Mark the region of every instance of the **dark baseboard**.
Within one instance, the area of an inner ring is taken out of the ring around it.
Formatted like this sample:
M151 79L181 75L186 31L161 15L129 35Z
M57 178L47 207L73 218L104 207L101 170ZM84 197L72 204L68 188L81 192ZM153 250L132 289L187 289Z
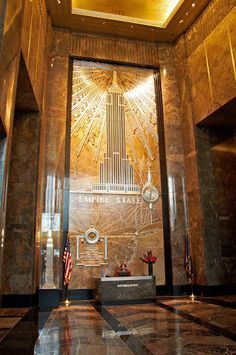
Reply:
M18 294L2 295L1 300L1 307L13 308L20 307L36 307L38 306L42 309L51 309L58 306L62 300L62 291L58 289L40 289L34 294ZM235 294L236 284L228 284L226 285L214 285L210 286L200 285L193 285L193 289L194 295L199 296L208 297L226 295ZM190 295L192 291L191 285L187 284L188 285L161 285L156 286L156 296L181 296ZM94 289L72 289L68 291L68 298L71 300L89 300L94 299Z
M217 296L226 295L235 294L236 286L235 284L228 284L224 285L214 285L210 286L194 285L193 290L194 290L194 294L201 296L206 296L204 297L213 296Z
M94 290L92 289L69 289L68 292L68 298L71 300L90 300L94 298Z
M191 286L189 285L159 285L157 286L156 287L156 295L159 296L181 296L188 295L191 291Z
M234 284L228 284L226 285L193 285L193 293L197 296L201 296L205 297L216 296L232 294L235 294L236 285ZM166 285L156 286L156 295L159 296L181 296L190 295L192 292L192 288L190 284L185 284L187 285L169 285L171 286Z
M57 289L39 289L38 305L40 309L51 309L59 306L62 297L62 293L61 290Z
M16 294L2 295L1 304L2 307L10 308L25 307L36 307L38 304L38 292L34 293L36 294Z

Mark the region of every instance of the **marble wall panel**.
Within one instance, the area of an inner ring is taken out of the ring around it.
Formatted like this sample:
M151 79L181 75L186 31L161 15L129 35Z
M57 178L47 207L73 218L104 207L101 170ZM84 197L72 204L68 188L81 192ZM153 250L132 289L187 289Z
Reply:
M35 74L37 69L38 51L39 39L39 28L41 28L40 13L38 1L34 0L32 2L31 16L29 18L31 22L30 23L30 32L28 42L28 46L27 51L28 49L26 60L27 60L26 64L33 87L34 87L35 78ZM39 51L43 51L43 46ZM25 18L25 13L24 16Z
M186 187L187 191L193 191L199 188L199 181L198 170L196 162L197 157L196 154L197 154L196 151L193 151L192 154L190 154L186 155L185 161L187 180L192 183L190 183L186 184Z
M0 64L0 84L1 88L0 103L0 115L5 131L7 135L5 168L3 180L3 194L2 207L0 214L0 227L3 233L5 229L6 202L5 198L6 194L6 184L8 176L10 157L10 147L12 131L11 130L14 111L14 103L17 83L16 78L18 73L19 59L20 59L19 52L20 29L21 15L21 9L22 1L7 1L5 9L5 16L1 16L2 24L5 26L1 28L2 32L1 37ZM3 251L4 241L2 240L0 253L3 255ZM3 257L0 261L1 263L0 267L1 269ZM1 2L1 6L4 6L3 2ZM1 282L0 288L2 288L2 284Z
M209 81L211 86L212 94L212 99L215 111L224 104L232 99L236 96L236 86L235 67L234 69L231 53L231 46L229 40L230 34L226 23L225 21L217 27L207 38L205 42L208 63L210 76ZM202 118L204 117L202 114ZM235 18L236 21L236 15Z
M236 5L228 15L226 19L226 25L228 28L228 34L229 42L231 53L232 59L232 63L235 64L236 60L236 32L235 25L236 9ZM234 76L235 74L235 65L233 65L234 67Z
M174 47L166 44L158 44L161 75L161 80L163 99L164 123L164 127L166 154L166 163L168 187L170 216L171 240L172 261L173 269L173 284L177 285L186 283L186 280L184 264L184 255L185 251L184 236L186 232L186 223L184 209L185 188L184 183L185 179L184 162L184 152L182 128L182 117L181 113L177 77L176 65L174 57Z
M221 147L224 142L231 141L233 134L232 129L198 128L197 132L197 136L199 155L199 166L201 185L202 185L201 194L203 205L206 250L207 262L207 274L209 284L223 284L235 282L235 271L236 264L234 239L236 223L235 222L236 218L235 213L235 177L236 173L235 164L235 157L231 150L230 146L222 152Z
M71 31L53 30L52 51L66 55L70 54L71 56L104 60L108 60L143 65L151 65L158 66L159 63L158 58L158 48L156 44L131 41L123 39L118 39L92 36L75 33Z
M201 196L199 188L195 188L187 192L188 209L189 213L189 218L188 235L189 235L193 264L194 279L195 283L199 285L203 285L207 283L206 270L205 242L205 238L203 220L203 214L201 206L201 201L200 196ZM196 166L196 162L195 158L193 162ZM187 170L189 166L186 164Z
M36 59L36 66L34 75L33 84L35 95L38 99L39 104L40 103L41 107L41 111L43 111L43 80L45 79L44 72L45 61L46 55L45 56L46 50L45 52L46 40L47 40L43 28L40 25L38 34L39 38L38 39L38 43Z
M188 59L189 74L191 79L192 85L192 101L194 108L194 117L196 123L203 118L208 116L212 112L213 108L212 95L212 87L209 75L208 68L208 61L206 49L203 42L196 50L193 55L191 55Z
M4 30L5 12L6 8L6 0L0 0L0 48L2 47L2 43Z
M65 148L66 123L67 121L67 103L68 73L69 57L60 57L58 56L53 58L50 65L49 63L48 80L48 84L49 90L48 90L46 114L47 120L47 127L46 150L45 154L47 161L45 161L47 171L46 175L51 172L64 179L64 170Z
M199 19L185 35L178 40L176 47L176 51L177 59L181 62L184 57L183 42L185 42L186 52L185 58L187 58L188 63L186 68L189 72L190 77L194 111L194 122L198 123L221 106L236 96L235 54L235 26L231 25L235 23L236 15L236 7L232 7L231 3L227 8L226 4L220 4L221 0L214 0L211 4L204 12ZM201 28L202 41L198 41L194 36L199 34ZM207 22L205 17L212 19L212 21ZM194 47L191 46L195 40ZM223 13L220 9L224 9Z
M196 49L218 25L220 23L226 18L229 13L235 12L235 6L236 4L235 0L214 0L210 2L210 3L186 33L184 36L186 44L187 56L190 56Z
M2 45L0 73L1 96L0 97L0 108L2 120L7 132L9 132L13 113L14 110L13 107L16 89L16 76L18 72L19 56L20 25L21 21L21 17L22 1L12 1L7 3L6 9L6 13L4 31L4 35Z
M15 115L13 135L13 141L9 179L7 202L7 210L5 236L3 271L3 285L2 289L3 293L18 294L31 294L35 292L34 273L35 257L35 222L36 200L37 174L38 151L39 145L39 115L30 113L32 114L21 114Z
M47 30L47 15L45 1L35 0L25 0L24 5L23 17L22 24L22 28L21 45L22 51L33 89L40 110L42 107L42 103L43 73L42 68L44 64L45 49L45 45Z
M64 202L64 189L66 185L65 180L65 147L67 116L67 100L69 57L57 56L53 56L53 61L49 55L47 71L47 87L45 88L47 95L45 105L45 120L41 140L41 157L43 154L43 164L40 169L40 175L41 179L40 186L40 192L41 208L38 207L38 230L41 247L44 250L46 244L44 239L48 236L41 233L41 227L42 213L58 213L60 216L60 231L54 234L53 238L54 242L54 250L57 254L59 258L54 258L54 281L56 288L60 287L62 282L61 277L62 274L61 251L63 228Z
M24 13L22 21L22 34L21 47L27 66L28 64L28 53L30 40L31 32L31 19L32 15L33 3L32 1L25 1L24 8Z
M7 133L7 142L5 172L4 181L7 182L10 162L11 147L12 139L12 132L17 84L17 78L19 69L20 53L20 49L24 53L31 81L31 85L27 86L27 88L32 86L35 94L38 102L39 107L41 103L43 78L43 73L45 50L44 52L46 32L48 24L47 17L48 19L44 0L36 1L29 1L14 0L9 2L1 1L1 11L5 9L2 7L6 2L6 17L1 16L1 32L0 83L1 87L0 104L0 114ZM9 181L10 187L16 203L18 193L19 203L27 212L24 216L20 216L18 207L14 215L9 211L9 215L17 226L17 231L19 230L19 235L27 234L34 223L28 207L28 203L27 198L31 204L34 196L30 195L33 188L33 184L29 182L31 178L26 168L22 174L26 179L17 181L13 184L11 175ZM4 292L15 293L33 292L34 284L32 277L33 273L28 269L24 271L24 275L29 272L32 276L29 282L29 276L24 276L22 280L18 282L12 282L8 280ZM16 230L8 225L9 235L10 240L5 242L8 246L14 233L15 235ZM1 230L4 230L6 209L3 209L1 219ZM7 187L5 183L3 187L3 195L7 196ZM19 177L15 168L13 166L15 177ZM19 194L19 190L25 191L25 200L23 194ZM17 276L12 269L12 277L16 279ZM34 20L32 22L32 10L34 7ZM7 246L5 258L7 257L9 249ZM23 161L22 166L28 165ZM39 25L34 26L34 21ZM12 208L16 207L12 202ZM25 291L22 290L25 283ZM4 200L3 206L7 205ZM33 160L37 161L35 156ZM3 20L5 21L3 28Z
M206 284L223 283L227 277L222 271L223 267L218 266L217 257L211 256L211 248L215 249L214 254L218 256L222 247L216 236L219 235L218 222L214 216L220 202L213 203L215 193L219 194L219 189L215 189L219 182L219 178L215 172L217 165L219 168L219 162L213 162L209 151L208 140L204 138L201 142L201 148L205 153L199 152L199 148L196 144L196 129L195 124L205 118L217 108L231 98L230 95L235 95L234 50L232 44L235 38L234 33L235 29L232 25L235 21L235 1L216 0L211 2L204 12L192 26L187 33L179 38L175 47L175 56L177 64L181 111L183 115L183 125L185 160L186 183L189 218L188 234L189 234L195 272L195 282L199 284ZM199 180L200 169L205 177L210 181ZM207 229L213 231L207 236ZM229 270L229 263L226 264ZM216 240L214 244L214 235ZM216 97L219 102L215 101Z
M192 155L195 150L194 123L193 120L193 103L192 96L191 92L192 88L189 71L187 65L186 59L181 58L184 52L186 54L186 50L184 51L184 45L182 42L181 49L176 48L176 57L177 73L179 93L180 101L180 105L181 113L184 114L184 119L182 119L182 125L184 140L184 147L185 155ZM186 170L186 186L188 186L188 180L187 176L188 170ZM183 53L179 55L180 51Z

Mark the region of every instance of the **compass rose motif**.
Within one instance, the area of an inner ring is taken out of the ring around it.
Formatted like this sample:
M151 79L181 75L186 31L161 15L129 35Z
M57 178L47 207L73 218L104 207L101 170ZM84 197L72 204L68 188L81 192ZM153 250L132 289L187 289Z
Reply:
M152 176L149 168L148 172L148 176L147 181L143 187L142 192L142 196L144 201L149 204L149 209L152 210L153 206L154 203L157 202L160 196L159 192L156 187L152 184Z

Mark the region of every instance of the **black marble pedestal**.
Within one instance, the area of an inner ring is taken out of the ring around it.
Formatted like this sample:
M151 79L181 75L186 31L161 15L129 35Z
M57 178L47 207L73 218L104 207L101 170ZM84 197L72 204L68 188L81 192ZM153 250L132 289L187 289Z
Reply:
M96 292L95 297L96 301L103 303L106 302L138 301L153 300L156 295L155 276L127 276L125 277L102 277L96 279Z

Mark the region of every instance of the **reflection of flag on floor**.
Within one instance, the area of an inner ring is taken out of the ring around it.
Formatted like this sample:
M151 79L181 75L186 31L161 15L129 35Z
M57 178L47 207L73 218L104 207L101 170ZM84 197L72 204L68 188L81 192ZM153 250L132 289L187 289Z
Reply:
M64 309L63 328L63 335L62 335L64 339L63 353L65 355L69 355L73 353L78 353L80 352L77 352L76 344L75 343L73 347L73 342L74 340L72 336L71 329L74 325L71 322L73 318L73 313L70 311L72 310Z
M68 284L70 280L72 271L72 261L70 247L70 242L68 237L65 244L65 246L63 256L63 261L65 265L64 266L64 284Z
M185 268L188 281L192 281L193 274L192 259L190 249L188 236L186 233L185 240Z

